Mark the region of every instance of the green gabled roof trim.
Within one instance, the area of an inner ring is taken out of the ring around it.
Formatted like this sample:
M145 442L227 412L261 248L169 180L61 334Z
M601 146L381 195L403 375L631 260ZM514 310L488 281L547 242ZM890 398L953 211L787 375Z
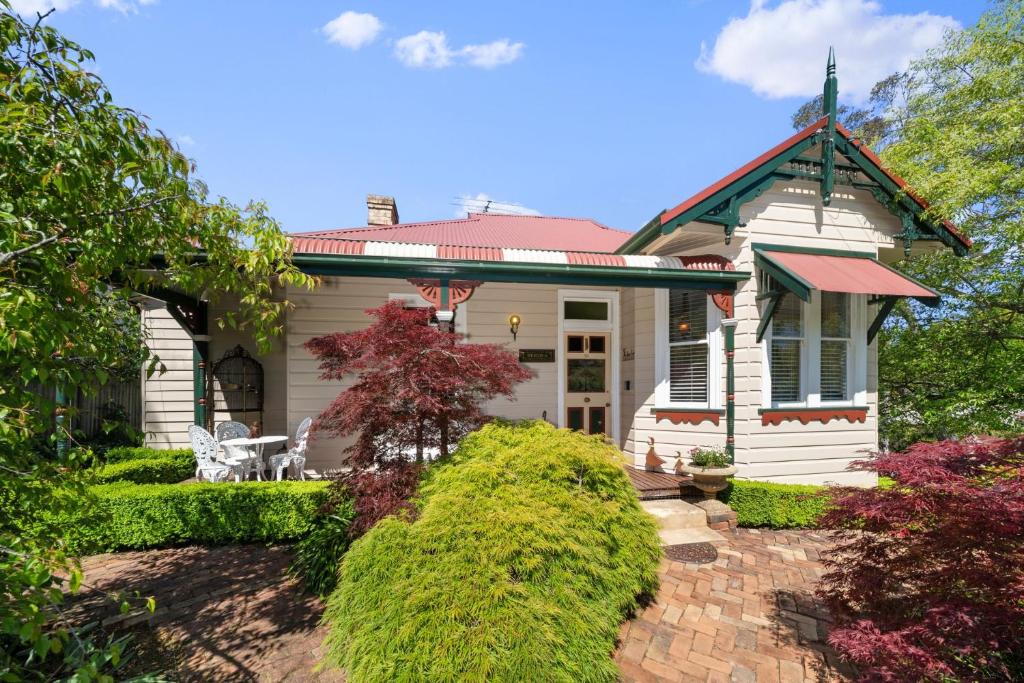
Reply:
M737 283L748 280L752 274L748 271L719 271L688 269L669 269L563 264L396 257L374 257L362 255L322 254L300 254L292 256L292 262L304 272L315 275L476 280L498 282L614 286L649 288L682 288L727 291L733 291Z
M711 212L734 196L739 200L733 203L738 225L738 212L740 205L759 196L778 180L791 180L794 176L781 172L784 177L777 177L773 175L783 164L787 163L815 145L819 140L818 134L814 134L796 143L696 204L678 216L663 224L660 218L666 213L663 212L650 221L631 238L616 250L616 254L635 254L659 237L669 234L679 227L693 221L700 221L706 213L710 218L709 222L722 223Z
M727 241L736 225L741 225L739 210L742 205L763 194L774 182L801 179L820 180L821 177L781 167L788 163L811 160L800 155L823 140L825 121L818 121L815 130L741 175L734 180L669 220L662 222L665 210L649 222L616 250L616 254L636 254L661 236L666 235L691 222L709 222L725 225ZM960 256L966 255L969 247L944 224L925 217L925 209L847 137L848 132L840 127L834 139L836 149L853 164L839 166L844 170L857 169L869 178L873 184L853 183L854 187L872 192L878 202L901 220L902 231L897 237L904 240L905 250L915 239L938 239Z

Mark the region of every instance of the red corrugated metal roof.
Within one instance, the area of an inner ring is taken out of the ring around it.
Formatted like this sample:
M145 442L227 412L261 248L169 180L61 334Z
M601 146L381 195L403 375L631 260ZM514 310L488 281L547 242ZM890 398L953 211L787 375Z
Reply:
M774 262L803 279L817 289L822 291L907 297L936 297L935 293L910 279L870 258L851 257L804 253L777 252L766 249L763 253Z
M491 247L548 250L571 250L603 253L615 251L632 233L613 229L588 219L492 214L470 214L467 218L416 223L296 233L296 237L322 237L372 241L412 243L467 247Z

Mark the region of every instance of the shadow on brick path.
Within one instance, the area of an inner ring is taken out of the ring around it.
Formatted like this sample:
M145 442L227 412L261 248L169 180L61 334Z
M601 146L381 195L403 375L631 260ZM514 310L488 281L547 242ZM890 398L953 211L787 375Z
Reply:
M746 683L799 683L847 680L853 673L825 643L828 625L827 615L813 599L814 586L823 571L818 554L829 546L828 535L819 532L744 529L722 533L726 540L717 542L718 560L707 564L661 561L661 584L655 601L622 627L616 657L624 682L661 682L732 681Z
M343 681L339 671L314 672L325 631L318 624L324 607L318 599L302 591L297 582L285 575L291 558L289 548L248 545L213 548L192 547L99 555L82 559L87 587L72 600L69 613L83 620L102 620L105 630L135 632L142 658L135 670L164 670L170 679L180 681ZM152 615L141 609L123 616L105 594L111 590L156 597L157 609Z

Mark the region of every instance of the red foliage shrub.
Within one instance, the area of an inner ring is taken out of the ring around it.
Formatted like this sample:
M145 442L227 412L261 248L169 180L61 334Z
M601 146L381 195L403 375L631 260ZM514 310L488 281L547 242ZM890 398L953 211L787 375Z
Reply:
M355 539L362 535L383 518L404 511L411 515L416 511L410 500L417 488L421 471L421 465L407 462L396 462L381 470L354 470L338 478L333 486L337 486L354 500L355 515L348 529L349 538Z
M512 396L515 385L533 376L512 353L497 345L461 343L459 334L440 330L428 324L433 312L426 309L406 309L398 300L366 312L377 320L364 330L326 335L309 340L304 346L320 360L321 379L341 380L357 374L354 384L343 391L317 419L313 429L343 437L358 434L357 442L348 449L350 463L358 467L404 460L413 452L419 462L427 451L436 450L444 457L452 444L485 421L480 404L499 395Z
M853 467L891 477L896 483L890 488L861 489L845 488L833 491L833 508L821 519L822 526L841 531L839 545L824 559L827 570L818 593L837 620L828 640L842 655L860 666L865 680L902 681L935 680L1021 680L1024 676L1024 475L1024 439L981 439L915 444L903 452L878 455Z

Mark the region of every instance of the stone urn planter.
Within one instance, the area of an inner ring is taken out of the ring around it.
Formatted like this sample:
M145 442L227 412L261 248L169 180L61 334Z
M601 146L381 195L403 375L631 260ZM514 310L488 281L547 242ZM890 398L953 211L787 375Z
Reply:
M704 493L705 498L710 499L715 498L717 493L727 487L729 478L737 473L737 468L731 465L720 467L704 467L691 464L687 464L680 467L681 471L691 476L696 487Z

